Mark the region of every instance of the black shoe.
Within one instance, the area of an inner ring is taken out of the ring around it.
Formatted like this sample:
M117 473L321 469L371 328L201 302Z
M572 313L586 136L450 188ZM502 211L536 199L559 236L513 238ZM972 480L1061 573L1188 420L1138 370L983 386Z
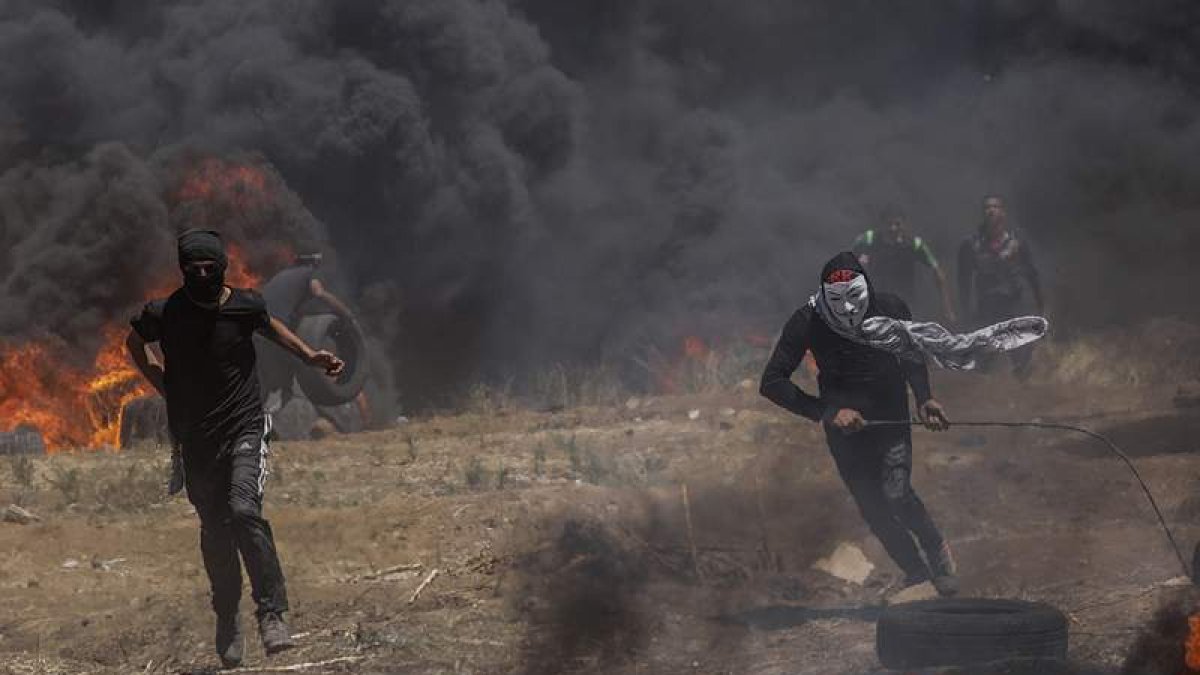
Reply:
M235 613L229 616L217 616L215 646L223 668L238 668L242 663L244 651L244 641L238 615Z
M937 552L930 556L930 566L932 570L932 583L941 597L950 597L958 594L960 589L957 573L957 566L950 547L948 543L944 542Z
M269 612L259 617L259 627L260 637L266 654L270 655L281 652L294 647L294 643L290 635L289 629L279 613Z

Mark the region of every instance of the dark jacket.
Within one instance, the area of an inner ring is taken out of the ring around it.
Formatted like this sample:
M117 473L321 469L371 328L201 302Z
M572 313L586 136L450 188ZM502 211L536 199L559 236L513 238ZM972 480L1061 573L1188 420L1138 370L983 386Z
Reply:
M1024 286L1028 285L1039 308L1044 304L1039 276L1028 242L1024 237L1011 230L994 243L981 232L970 237L961 244L958 255L958 290L964 316L971 316L988 313L989 306L997 304L1007 307L1021 300Z
M847 340L828 327L813 307L807 304L794 313L785 326L763 373L760 386L761 394L785 409L815 421L831 416L840 408L856 409L867 419L910 419L906 385L911 387L919 404L932 398L926 364L899 359L892 354ZM867 316L887 316L899 319L911 319L911 312L905 303L895 295L875 291L872 287ZM810 350L819 369L817 397L806 392L791 382L791 376ZM851 269L866 275L853 253L843 252L829 261L822 272L822 280L835 269Z

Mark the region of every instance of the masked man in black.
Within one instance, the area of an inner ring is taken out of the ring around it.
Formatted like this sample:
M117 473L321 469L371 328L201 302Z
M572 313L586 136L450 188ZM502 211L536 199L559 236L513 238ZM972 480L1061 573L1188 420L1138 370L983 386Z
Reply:
M926 363L907 359L848 338L862 328L863 321L876 315L909 321L912 313L898 296L875 291L855 254L843 251L825 265L817 292L807 305L796 311L787 323L763 373L760 390L763 395L786 410L823 424L830 452L866 523L904 574L905 590L930 580L940 595L954 595L958 589L955 565L949 547L911 485L912 439L908 426L866 426L866 420L909 420L910 413L907 389L912 388L920 418L930 429L941 430L950 426L944 410L932 397ZM811 351L818 368L818 397L803 391L789 379L807 352Z
M211 585L213 608L217 616L216 647L223 666L234 667L242 662L243 642L238 616L244 562L257 607L260 635L266 653L271 654L293 646L283 615L289 609L285 585L269 522L261 515L270 419L263 411L255 366L256 356L252 335L257 332L282 346L309 365L335 377L344 368L341 360L329 352L313 350L267 312L263 298L253 290L230 288L223 283L228 261L218 233L190 229L178 238L178 254L184 285L164 300L151 301L133 321L126 345L138 368L166 400L170 434L181 455L188 497L200 518L202 556ZM157 343L163 362L146 346Z

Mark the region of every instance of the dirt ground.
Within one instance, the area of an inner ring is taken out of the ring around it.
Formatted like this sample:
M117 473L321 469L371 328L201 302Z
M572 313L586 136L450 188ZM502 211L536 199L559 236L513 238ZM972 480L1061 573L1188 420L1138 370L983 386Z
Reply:
M517 404L498 404L467 414L419 418L393 430L275 444L266 503L288 579L298 649L267 659L251 639L245 672L416 673L719 673L855 675L883 672L874 655L874 621L881 591L897 574L865 529L833 469L818 427L781 412L743 385L666 397L634 397L612 404L542 412ZM0 523L0 673L200 673L216 667L207 589L199 555L197 522L185 497L165 498L166 452L148 447L123 453L83 453L0 460L0 505L19 504L41 518L32 524ZM1182 571L1142 494L1125 469L1092 440L1065 432L959 428L940 434L917 431L915 485L957 550L966 595L1042 599L1069 613L1072 660L1090 672L1121 672L1139 642L1179 668L1182 646L1145 641L1157 611L1190 598L1188 589L1164 584ZM1196 342L1148 344L1130 339L1154 358L1093 350L1085 344L1048 345L1039 358L1044 373L1025 386L1005 374L935 374L935 390L954 418L1063 421L1105 432L1132 454L1188 554L1200 534L1197 450L1200 410L1178 393L1196 373ZM876 567L863 586L846 583L811 567L842 541L859 545ZM690 514L696 557L687 537ZM247 590L245 621L253 625Z

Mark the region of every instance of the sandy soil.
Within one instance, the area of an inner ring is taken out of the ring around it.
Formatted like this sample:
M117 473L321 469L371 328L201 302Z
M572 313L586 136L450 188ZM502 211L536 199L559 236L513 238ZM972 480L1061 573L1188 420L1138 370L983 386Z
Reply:
M394 673L876 673L873 619L882 589L897 575L861 522L838 480L817 428L774 409L749 388L736 387L681 396L640 398L608 406L537 412L519 406L420 419L395 430L276 445L266 501L289 583L298 649L267 659L251 640L247 673L315 663L301 672ZM0 673L127 673L204 672L217 664L211 649L212 625L193 512L184 498L163 498L164 452L146 448L128 452L0 459L0 506L18 503L42 518L38 523L0 525ZM940 434L918 431L915 483L958 551L966 594L1046 600L1069 612L1073 661L1097 672L1119 672L1161 608L1188 598L1188 590L1160 584L1182 573L1138 488L1124 468L1092 441L1063 432L959 429ZM1176 363L1148 370L1090 355L1085 348L1048 349L1044 358L1057 364L1052 374L1022 387L1005 375L936 375L936 389L954 418L1073 421L1107 433L1131 452L1187 551L1200 536L1197 450L1200 410L1175 399L1177 384L1195 375ZM877 568L862 587L841 581L810 567L842 541L859 545ZM682 496L686 484L697 556L691 555ZM1183 656L1170 640L1150 648L1169 661ZM414 600L414 590L436 570L437 575Z

